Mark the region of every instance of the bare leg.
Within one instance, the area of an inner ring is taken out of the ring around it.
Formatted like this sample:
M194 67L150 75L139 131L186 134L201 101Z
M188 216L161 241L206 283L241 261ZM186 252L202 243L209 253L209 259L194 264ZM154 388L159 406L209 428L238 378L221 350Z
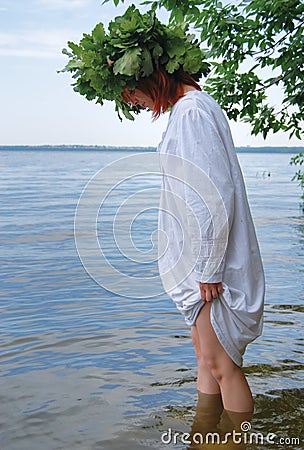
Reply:
M235 412L224 410L223 411L221 417L221 419L219 425L219 429L223 432L228 432L234 430L238 432L242 431L241 426L242 422L251 422L253 416L253 412Z
M200 339L196 325L191 327L192 340L194 347L198 363L198 371L197 386L199 393L212 394L220 394L220 388L218 383L211 373L209 369L205 363L201 349L200 343Z
M233 362L218 340L210 321L210 314L211 302L207 302L201 310L197 318L195 327L197 332L196 339L198 336L200 352L206 366L209 370L211 376L215 379L219 386L222 397L223 405L225 409L234 412L249 412L253 411L253 401L251 392L242 370ZM204 389L206 385L210 390L210 377L208 382L202 382L199 386ZM216 385L212 384L213 388Z
M205 394L198 391L198 399L197 403L196 412L192 428L192 434L196 432L204 432L206 433L216 429L216 425L220 422L221 415L223 411L223 407L221 398L221 394Z
M198 400L196 410L196 412L191 429L190 435L190 439L192 444L189 448L189 450L195 448L203 448L199 445L201 441L204 442L205 438L208 433L214 433L218 432L217 427L221 419L221 415L223 411L223 407L220 394L205 394L198 392Z

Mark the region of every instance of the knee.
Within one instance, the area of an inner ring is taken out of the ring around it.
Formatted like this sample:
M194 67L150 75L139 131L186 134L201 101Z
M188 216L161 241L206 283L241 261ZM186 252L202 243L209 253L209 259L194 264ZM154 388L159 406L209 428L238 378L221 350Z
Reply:
M225 378L232 379L234 372L238 369L236 365L232 361L227 361L227 358L222 358L214 352L210 351L202 355L205 365L219 384Z
M222 378L224 374L219 360L216 356L216 355L211 352L206 353L208 354L204 354L203 359L204 359L204 363L211 373L214 378L219 382Z

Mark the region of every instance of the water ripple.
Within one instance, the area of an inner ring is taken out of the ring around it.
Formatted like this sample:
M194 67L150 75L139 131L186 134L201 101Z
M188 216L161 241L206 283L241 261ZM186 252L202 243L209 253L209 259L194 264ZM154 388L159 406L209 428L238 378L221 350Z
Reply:
M81 191L91 176L107 163L127 153L93 152L60 152L60 166L57 154L50 152L0 152L7 167L0 181L2 188L1 217L3 226L0 236L2 250L0 255L1 269L0 301L1 319L1 377L2 389L0 394L2 422L0 428L2 448L6 450L68 450L100 450L160 448L160 434L167 427L189 431L195 414L196 382L196 362L189 331L166 294L152 299L125 299L105 291L86 274L78 258L73 237L74 212ZM262 336L248 348L245 358L245 370L256 400L257 410L254 426L265 433L272 430L290 435L297 432L303 400L303 285L304 223L298 209L299 193L295 184L290 182L294 169L288 166L289 155L254 155L240 154L266 272L267 288L264 331ZM151 224L145 218L136 229L138 247L150 244ZM117 258L124 269L139 276L138 289L149 291L149 285L141 285L142 266L127 267ZM104 228L98 236L106 240L109 254L113 250ZM137 179L129 185L132 192L144 181ZM262 170L269 170L272 176L265 178L259 176ZM155 274L158 268L151 263L150 273ZM150 179L151 186L158 181Z

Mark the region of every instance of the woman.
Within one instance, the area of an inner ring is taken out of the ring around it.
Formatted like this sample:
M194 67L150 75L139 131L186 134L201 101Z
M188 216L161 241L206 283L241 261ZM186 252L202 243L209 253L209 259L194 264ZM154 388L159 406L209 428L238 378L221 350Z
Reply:
M156 71L148 77L140 79L136 89L130 91L127 87L122 96L124 101L140 107L152 110L155 118L172 106L167 128L159 148L160 155L174 155L190 162L204 171L216 187L222 199L227 212L228 228L227 244L218 267L208 279L204 279L204 258L198 257L198 263L194 270L175 287L167 291L185 317L186 322L191 328L192 338L198 362L198 392L208 394L220 394L225 410L244 413L253 411L253 403L252 394L242 371L242 356L248 343L261 334L264 291L264 275L258 245L248 204L243 180L227 122L225 117L217 103L207 94L203 92L195 80L186 72L180 70L171 75L164 71ZM207 205L197 203L190 189L179 188L176 182L171 184L165 173L162 189L181 197L192 209L199 222L202 242L212 242L212 218L206 219ZM160 210L160 227L169 237L166 256L160 259L160 274L168 271L176 262L176 249L179 241L178 230L169 214ZM187 228L187 218L183 220L182 227ZM200 251L204 253L204 247Z
M143 15L132 4L123 14L110 23L106 34L103 24L97 24L91 34L85 34L79 44L69 42L69 50L62 50L70 59L63 71L73 72L74 90L103 105L103 100L115 100L117 112L121 111L128 119L133 119L131 112L139 113L141 108L151 109L155 118L172 107L167 129L159 146L160 159L164 172L159 220L159 227L167 235L168 245L159 259L160 272L166 290L191 327L192 337L198 361L198 391L203 394L221 396L224 408L230 411L246 413L253 411L252 395L241 369L243 354L247 345L261 334L264 290L264 277L259 250L241 173L227 121L219 106L209 95L201 91L197 81L209 72L209 65L204 59L204 54L195 38L188 34L183 24L171 26L163 24L157 19L153 8Z

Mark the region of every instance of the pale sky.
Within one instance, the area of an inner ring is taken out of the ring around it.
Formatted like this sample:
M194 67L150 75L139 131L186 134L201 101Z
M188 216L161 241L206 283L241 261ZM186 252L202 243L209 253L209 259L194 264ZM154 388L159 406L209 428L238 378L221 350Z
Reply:
M133 123L125 119L121 124L114 110L114 103L109 102L101 107L74 92L70 85L72 81L70 74L58 74L57 70L61 69L67 62L67 57L60 53L68 40L79 41L83 33L91 31L95 24L101 21L106 24L115 16L122 13L131 3L140 4L135 1L128 1L116 8L110 3L102 5L102 0L0 0L0 57L1 61L0 80L1 109L0 116L1 129L0 145L18 145L71 144L120 146L156 146L165 128L168 117L167 113L152 124L150 112L142 112ZM295 138L290 141L287 134L270 135L265 142L262 137L251 137L249 125L230 123L236 146L300 146L301 142Z

